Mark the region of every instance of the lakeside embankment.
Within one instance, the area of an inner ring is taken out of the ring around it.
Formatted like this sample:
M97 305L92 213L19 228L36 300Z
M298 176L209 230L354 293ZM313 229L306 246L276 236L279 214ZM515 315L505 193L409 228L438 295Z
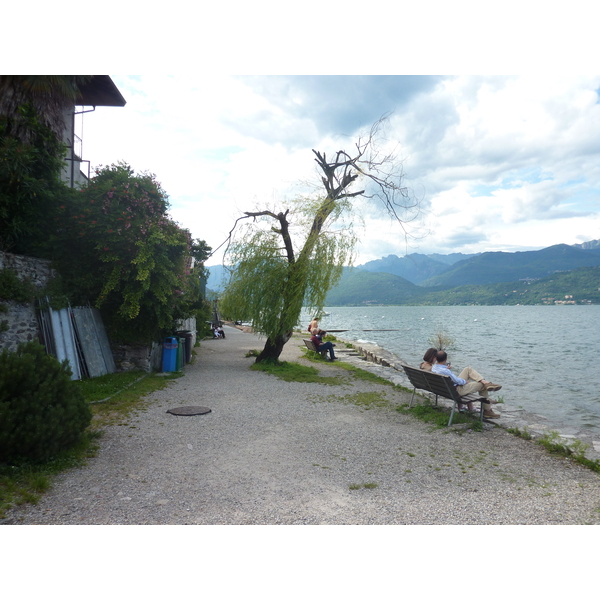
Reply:
M591 433L584 428L558 422L554 422L545 415L528 411L520 406L506 402L494 406L494 410L501 413L501 419L494 420L494 424L505 429L517 429L528 432L533 440L557 431L561 442L567 445L579 440L588 446L584 455L591 460L600 460L600 438L596 433ZM379 376L411 390L413 388L400 365L409 363L391 352L375 344L360 342L343 338L335 334L340 343L351 346L356 352L343 352L342 356L343 360L352 363L361 368L373 371ZM440 397L437 402L443 406L451 407L452 403L447 399ZM417 393L433 400L435 396L420 389ZM252 328L247 326L234 326L242 331L253 333ZM298 331L302 336L306 332ZM340 348L335 348L339 355Z
M600 524L600 476L581 465L552 455L540 446L510 434L489 422L483 431L436 429L394 408L408 402L409 392L358 378L334 364L307 362L300 337L294 337L284 348L281 360L316 366L324 380L320 383L286 382L270 374L248 369L252 361L246 354L264 345L264 338L228 327L225 340L205 340L197 350L196 360L185 367L185 376L171 381L168 388L150 394L128 418L105 429L98 454L83 467L61 473L37 505L12 508L4 524L381 524ZM175 407L199 405L212 409L203 416L175 416L166 412ZM395 370L364 360L339 344L343 361L358 361L361 368ZM363 398L386 398L382 406L365 406Z

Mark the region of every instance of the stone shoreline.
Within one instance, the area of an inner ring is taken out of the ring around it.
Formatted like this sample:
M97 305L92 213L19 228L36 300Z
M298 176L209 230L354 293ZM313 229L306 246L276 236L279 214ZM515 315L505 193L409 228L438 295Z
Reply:
M553 431L557 432L563 442L567 445L578 439L589 446L585 453L586 457L591 460L600 459L600 438L596 435L590 435L585 429L562 423L555 423L543 415L526 411L520 407L505 403L494 405L494 411L502 414L501 418L494 421L494 424L505 429L516 428L522 431L527 430L533 439L539 438ZM380 376L406 388L413 389L402 368L402 364L408 364L396 355L374 344L361 343L337 337L342 343L351 345L357 353L344 353L344 361L355 362L357 366L374 371ZM445 398L439 397L438 404L451 407L453 403ZM417 394L434 399L434 395L419 389Z

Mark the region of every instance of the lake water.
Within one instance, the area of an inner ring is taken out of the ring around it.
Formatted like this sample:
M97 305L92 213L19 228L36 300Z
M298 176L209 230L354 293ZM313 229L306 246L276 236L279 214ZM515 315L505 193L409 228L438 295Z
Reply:
M401 306L373 307L332 307L324 309L331 314L320 321L324 330L345 329L349 331L333 335L350 340L372 343L386 349L411 365L419 365L426 349L433 345L428 341L441 329L454 340L453 347L447 351L455 373L470 365L489 380L503 385L503 389L493 395L497 398L502 397L506 403L547 417L554 422L586 428L591 433L600 434L600 371L595 367L597 346L600 335L600 305L580 306L563 305L559 306L454 306L432 307ZM300 325L305 330L312 316L304 311Z

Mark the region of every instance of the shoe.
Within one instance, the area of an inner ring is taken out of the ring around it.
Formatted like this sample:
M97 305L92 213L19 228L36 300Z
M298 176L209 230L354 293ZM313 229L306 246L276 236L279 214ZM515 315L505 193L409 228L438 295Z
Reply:
M483 417L489 419L493 419L500 418L500 414L494 412L494 411L490 409L488 410L484 410Z
M496 400L491 398L480 397L479 399L482 403L487 404L496 404L500 403Z
M501 389L503 387L500 385L492 383L487 383L489 384L485 384L484 389L488 391L497 391Z

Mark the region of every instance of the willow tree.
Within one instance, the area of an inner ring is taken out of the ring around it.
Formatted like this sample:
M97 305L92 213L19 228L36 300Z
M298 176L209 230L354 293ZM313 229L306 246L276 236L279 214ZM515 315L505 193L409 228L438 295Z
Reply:
M361 197L377 199L388 213L404 230L402 217L419 205L402 184L404 175L401 164L394 153L381 152L379 146L384 119L379 119L367 135L358 139L352 151L338 150L329 161L325 153L313 150L321 181L321 191L313 197L298 200L279 212L268 209L245 212L237 219L229 237L225 260L235 267L221 301L222 312L238 319L251 320L255 331L266 336L266 343L255 362L277 360L297 323L303 306L317 311L323 308L327 293L339 279L344 265L351 262L356 236L352 227L353 199Z

